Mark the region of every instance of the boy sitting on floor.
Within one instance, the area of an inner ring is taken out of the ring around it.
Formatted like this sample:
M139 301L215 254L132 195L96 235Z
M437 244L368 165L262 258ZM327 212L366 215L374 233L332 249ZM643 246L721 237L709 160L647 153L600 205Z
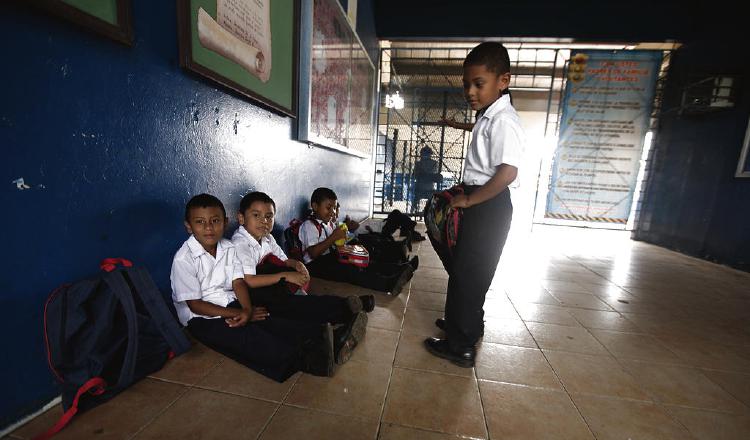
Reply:
M299 370L320 376L332 376L335 368L335 359L332 324L306 321L297 321L271 316L266 308L251 304L241 264L237 257L234 245L223 237L227 219L223 203L212 195L201 194L194 197L186 204L184 224L190 236L175 255L170 274L173 300L180 322L185 325L194 337L207 346L278 382L282 382Z
M373 310L375 301L372 295L342 297L327 295L295 295L287 287L288 283L294 284L293 290L299 292L309 280L308 271L301 262L288 258L272 236L276 204L267 194L260 192L250 192L242 198L237 216L240 225L233 235L232 240L243 269L245 281L249 287L250 298L253 303L264 307L274 316L288 319L337 324L342 324L334 330L334 344L337 354L337 363L341 364L348 360L354 348L365 334L367 319L366 313Z
M414 268L410 263L397 264L378 262L371 262L367 268L361 269L338 261L334 245L337 240L346 239L346 232L342 229L334 226L332 220L337 211L337 197L333 190L326 188L316 188L311 197L312 214L299 228L299 238L303 248L305 265L312 276L335 281L347 282L355 285L380 291L389 292L394 295L399 294L404 286L410 279L414 272Z

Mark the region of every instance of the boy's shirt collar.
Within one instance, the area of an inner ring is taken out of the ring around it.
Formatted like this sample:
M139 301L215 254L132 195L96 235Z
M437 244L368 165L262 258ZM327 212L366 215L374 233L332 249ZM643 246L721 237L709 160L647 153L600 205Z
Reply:
M197 240L194 235L191 235L187 241L187 244L192 256L195 258L197 258L204 254L209 254ZM223 237L217 244L216 258L217 260L224 251L225 246Z
M238 234L251 242L255 246L262 247L263 242L270 243L270 239L268 235L262 237L260 242L254 237L241 225L240 225L234 235Z
M489 106L484 109L480 115L476 118L479 119L483 117L490 118L506 108L510 105L510 95L506 94L496 100Z

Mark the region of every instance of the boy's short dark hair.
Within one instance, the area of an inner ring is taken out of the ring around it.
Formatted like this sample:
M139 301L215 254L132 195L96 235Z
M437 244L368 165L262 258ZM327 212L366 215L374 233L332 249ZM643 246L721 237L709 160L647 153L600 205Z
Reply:
M239 209L239 213L244 214L245 211L250 208L251 205L256 202L269 203L273 206L275 212L276 206L274 200L269 196L265 193L256 191L247 194L243 197L240 203Z
M487 70L498 74L502 74L510 72L510 61L508 51L501 43L495 42L483 42L472 49L464 60L463 67L484 65Z
M314 203L319 204L326 200L337 200L337 197L334 191L328 188L322 187L318 187L320 188L315 189L311 196L311 204Z
M192 209L197 208L217 207L221 209L223 213L224 217L226 217L226 211L222 202L218 198L214 196L209 194L204 193L195 196L190 199L187 204L185 210L185 221L190 221L190 213Z

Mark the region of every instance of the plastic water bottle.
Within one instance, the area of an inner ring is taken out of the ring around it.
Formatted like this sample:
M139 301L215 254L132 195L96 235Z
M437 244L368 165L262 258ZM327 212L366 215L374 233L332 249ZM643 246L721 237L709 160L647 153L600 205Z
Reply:
M335 245L338 246L344 246L347 240L346 238L342 238L335 241ZM346 224L342 222L339 226L340 230L341 229L346 233L348 233L348 228Z

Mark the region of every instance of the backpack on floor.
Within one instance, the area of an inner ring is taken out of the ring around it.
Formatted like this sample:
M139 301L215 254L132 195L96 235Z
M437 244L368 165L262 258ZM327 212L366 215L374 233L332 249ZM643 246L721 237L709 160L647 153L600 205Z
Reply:
M380 232L385 235L392 236L396 230L399 230L399 236L406 237L406 246L410 252L412 249L412 239L414 235L414 230L416 226L416 222L407 215L398 210L393 210L388 215Z
M369 253L371 260L375 262L388 263L404 263L408 261L408 255L407 240L395 240L392 236L376 232L358 234L356 239L358 243L365 247Z
M38 438L48 438L64 427L77 412L89 409L110 399L145 376L162 368L167 360L188 350L190 344L145 267L132 267L131 261L120 259L105 259L100 266L105 272L96 277L61 286L51 293L45 305L44 314L44 333L49 366L61 385L64 415L50 430ZM126 267L117 269L118 263Z
M435 194L428 202L425 207L424 214L424 219L428 237L438 254L450 254L457 241L458 237L459 228L462 216L462 209L450 209L451 200L457 195L464 193L463 187L459 185Z

